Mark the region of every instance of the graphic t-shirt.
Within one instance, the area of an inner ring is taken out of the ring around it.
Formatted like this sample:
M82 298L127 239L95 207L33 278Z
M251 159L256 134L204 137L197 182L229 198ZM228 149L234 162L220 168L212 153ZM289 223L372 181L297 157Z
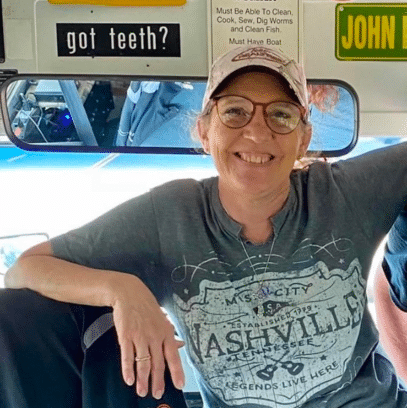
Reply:
M52 240L53 250L58 257L96 268L114 270L135 274L143 280L172 318L178 333L186 343L186 350L195 373L206 407L282 408L315 407L404 407L406 402L397 392L397 385L386 372L391 370L387 361L373 352L378 341L377 331L367 309L366 285L373 254L406 203L406 145L399 145L335 164L315 163L306 170L292 172L289 197L281 211L271 219L274 234L266 244L254 245L241 238L241 225L230 218L223 208L218 196L218 177L202 180L180 180L168 183L125 203L85 226Z

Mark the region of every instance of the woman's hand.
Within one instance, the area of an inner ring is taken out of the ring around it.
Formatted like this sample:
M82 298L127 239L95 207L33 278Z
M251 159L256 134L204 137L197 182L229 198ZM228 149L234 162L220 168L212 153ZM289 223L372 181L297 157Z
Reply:
M181 389L184 385L184 375L178 350L185 343L175 338L173 326L161 309L155 298L148 288L135 276L127 275L128 279L122 279L114 285L114 298L112 302L114 322L121 351L121 362L123 378L128 385L133 385L136 378L136 393L142 397L146 396L149 390L149 377L151 381L151 389L153 397L157 399L161 398L165 390L164 375L165 367L168 366L172 380L176 388ZM141 361L134 361L137 357Z

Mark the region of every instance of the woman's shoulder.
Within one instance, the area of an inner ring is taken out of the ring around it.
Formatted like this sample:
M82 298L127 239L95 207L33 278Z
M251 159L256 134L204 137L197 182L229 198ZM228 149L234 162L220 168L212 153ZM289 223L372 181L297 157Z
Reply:
M351 164L357 164L368 165L372 163L376 166L387 166L389 167L397 165L398 166L406 164L407 152L407 142L403 142L383 147L376 149L348 158L340 159L337 163L346 165L350 163Z
M207 214L212 200L211 198L214 184L215 185L217 178L202 179L204 180L186 179L173 180L151 190L151 195L153 207L159 224L161 220L175 222L180 224L186 220L199 219L203 219L198 214Z
M208 197L212 188L217 181L217 177L212 177L199 180L190 178L173 180L165 183L152 189L151 192L154 201L160 200L161 202L168 203L177 200L179 204L183 204L183 200L187 206L196 200Z
M340 158L337 160L318 158L309 162L305 167L294 172L295 177L305 179L326 177L332 173L337 174L344 172L354 172L365 171L371 168L380 170L382 168L406 168L407 158L407 142L397 144L377 149L361 154L349 157Z
M153 188L151 191L155 193L169 193L173 192L180 193L191 191L204 189L216 181L217 177L210 177L212 178L207 178L199 180L191 178L177 179L169 181L158 186Z
M356 207L362 208L371 208L375 200L375 207L382 208L398 205L406 196L406 180L407 176L406 169L407 162L406 143L399 144L379 149L353 157L331 162L324 162L318 161L310 165L305 169L293 172L292 183L298 192L298 196L312 198L327 201L345 199L349 202L354 202Z

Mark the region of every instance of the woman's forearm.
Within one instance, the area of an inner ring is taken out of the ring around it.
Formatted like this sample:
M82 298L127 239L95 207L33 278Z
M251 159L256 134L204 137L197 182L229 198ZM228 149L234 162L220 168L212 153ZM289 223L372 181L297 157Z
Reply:
M115 290L125 285L127 281L133 285L142 282L133 275L117 272L94 269L68 262L57 258L48 253L47 246L45 251L29 251L18 259L16 263L10 268L5 277L5 288L28 288L52 299L65 302L95 306L112 306L115 301Z
M389 284L381 267L376 270L374 289L375 308L377 316L377 324L380 336L380 341L396 369L399 376L407 383L407 314L399 309L392 301L389 292Z

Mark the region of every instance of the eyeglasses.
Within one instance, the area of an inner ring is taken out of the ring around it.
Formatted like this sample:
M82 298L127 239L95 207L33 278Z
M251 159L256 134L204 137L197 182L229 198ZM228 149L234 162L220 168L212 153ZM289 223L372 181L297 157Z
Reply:
M265 120L269 128L273 131L279 134L287 134L293 131L298 125L300 120L304 121L301 107L294 103L281 101L277 101L268 103L256 103L245 97L234 95L224 95L212 98L217 108L218 115L222 123L227 127L236 129L241 128L249 124L253 117L257 106L262 106Z

